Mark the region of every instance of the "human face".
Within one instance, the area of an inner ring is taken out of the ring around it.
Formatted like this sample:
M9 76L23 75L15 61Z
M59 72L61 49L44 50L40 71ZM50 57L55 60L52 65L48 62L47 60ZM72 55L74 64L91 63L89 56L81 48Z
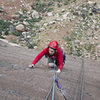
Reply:
M49 48L49 54L52 55L55 53L55 50L51 48Z

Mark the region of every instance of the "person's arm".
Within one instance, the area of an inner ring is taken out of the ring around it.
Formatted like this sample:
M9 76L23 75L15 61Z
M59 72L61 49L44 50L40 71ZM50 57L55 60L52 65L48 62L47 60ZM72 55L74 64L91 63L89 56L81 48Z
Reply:
M60 72L62 70L63 66L63 55L61 50L59 50L58 55L59 67L58 72Z
M46 48L40 53L39 53L33 61L32 64L34 65L46 54L48 50L48 48Z

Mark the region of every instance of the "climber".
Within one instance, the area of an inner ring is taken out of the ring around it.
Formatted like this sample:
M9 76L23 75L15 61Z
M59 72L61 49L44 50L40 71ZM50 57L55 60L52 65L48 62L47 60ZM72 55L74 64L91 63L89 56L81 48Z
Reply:
M33 61L31 65L29 65L29 68L34 68L36 63L44 56L47 58L48 58L48 66L51 67L52 67L56 64L57 67L58 65L58 70L55 72L60 73L62 69L66 59L66 56L64 52L59 46L58 42L57 41L53 41L51 42L50 43L47 48L46 48L40 53L39 53Z

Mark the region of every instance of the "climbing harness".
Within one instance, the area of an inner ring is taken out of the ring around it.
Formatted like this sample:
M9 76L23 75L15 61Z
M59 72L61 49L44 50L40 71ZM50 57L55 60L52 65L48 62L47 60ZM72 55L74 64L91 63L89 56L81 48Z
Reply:
M67 99L64 94L62 87L57 77L56 70L56 64L54 67L53 79L53 83L52 86L49 91L46 97L45 96L45 100L49 100L48 99L52 91L52 100L54 100L55 92L55 82L57 84L57 88L61 93L63 96L65 100L67 100Z

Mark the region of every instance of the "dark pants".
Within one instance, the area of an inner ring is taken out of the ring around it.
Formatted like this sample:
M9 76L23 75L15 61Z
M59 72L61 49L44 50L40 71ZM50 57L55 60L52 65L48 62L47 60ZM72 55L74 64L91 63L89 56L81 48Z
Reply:
M58 66L59 66L59 62L58 59L54 59L49 57L46 55L45 56L47 59L48 57L48 63L54 63ZM66 56L64 52L62 52L63 54L63 64L65 64Z
M49 58L48 56L48 63L54 63L58 66L59 66L59 62L56 58L56 60L52 58Z

